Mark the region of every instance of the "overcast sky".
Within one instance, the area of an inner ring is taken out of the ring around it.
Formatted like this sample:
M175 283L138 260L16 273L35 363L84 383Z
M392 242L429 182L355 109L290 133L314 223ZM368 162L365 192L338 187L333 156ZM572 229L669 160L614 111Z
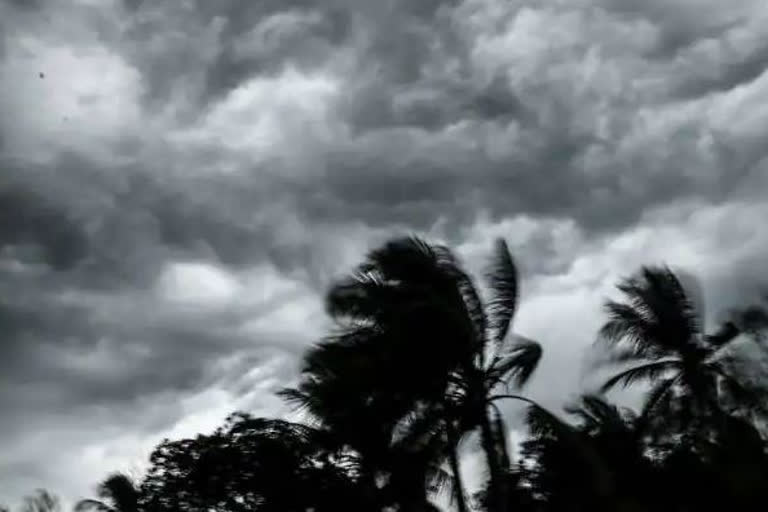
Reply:
M764 0L384 0L50 0L0 0L0 502L14 503L27 491L43 485L69 501L88 495L108 470L139 471L158 440L211 430L235 408L268 415L286 412L271 392L294 379L301 351L326 330L320 297L330 281L356 264L366 251L391 235L413 232L453 245L471 269L479 271L495 237L506 237L524 274L522 307L514 329L543 343L546 354L529 394L554 406L586 385L582 358L601 320L600 303L617 279L646 263L666 262L702 277L710 317L751 295L765 276L768 241L768 6Z

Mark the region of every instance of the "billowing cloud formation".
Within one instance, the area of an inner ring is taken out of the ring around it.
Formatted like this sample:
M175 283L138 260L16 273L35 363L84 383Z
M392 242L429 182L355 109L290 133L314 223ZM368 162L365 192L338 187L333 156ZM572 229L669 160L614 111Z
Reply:
M334 276L350 268L369 247L394 234L415 231L456 246L470 267L479 270L493 236L507 237L525 272L525 300L517 328L546 345L546 357L530 393L554 405L584 385L579 361L600 322L599 303L618 277L645 263L666 261L703 276L710 316L756 294L765 271L768 170L765 141L768 134L768 10L762 1L623 0L535 1L325 1L170 0L162 2L72 0L68 2L6 2L0 5L0 348L0 495L13 499L41 484L76 500L107 470L138 467L157 439L210 429L235 407L273 415L284 411L270 392L292 380L301 349L324 332L321 292Z

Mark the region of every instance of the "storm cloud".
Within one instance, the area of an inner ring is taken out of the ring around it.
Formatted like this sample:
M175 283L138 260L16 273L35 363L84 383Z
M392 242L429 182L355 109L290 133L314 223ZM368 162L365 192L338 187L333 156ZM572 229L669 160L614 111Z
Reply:
M543 343L547 352L530 394L554 406L589 383L579 362L600 321L600 303L617 279L645 263L667 262L701 276L710 317L757 294L765 278L768 206L768 9L762 1L608 0L321 1L317 0L0 2L0 497L11 502L34 487L47 486L70 501L86 495L105 471L139 468L158 439L211 429L237 407L265 414L287 413L271 392L293 380L301 351L328 328L320 305L324 288L372 247L392 235L415 232L453 245L471 269L480 271L493 237L507 237L525 274L524 298L516 330Z

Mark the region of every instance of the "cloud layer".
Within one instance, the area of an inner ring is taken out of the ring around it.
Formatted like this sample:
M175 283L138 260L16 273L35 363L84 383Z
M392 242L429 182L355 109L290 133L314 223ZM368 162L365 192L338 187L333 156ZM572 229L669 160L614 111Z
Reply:
M235 407L273 415L286 412L270 392L292 380L301 351L327 328L319 299L328 283L386 237L412 231L452 244L471 268L479 271L494 236L507 237L525 273L524 302L516 329L546 345L546 356L530 393L553 406L586 385L580 361L600 321L600 302L616 279L643 264L664 261L704 277L709 317L756 294L765 274L768 167L765 141L768 134L768 10L762 1L643 0L515 1L227 1L169 0L164 2L71 0L67 2L7 2L0 4L0 348L0 495L12 501L36 486L47 486L71 501L90 492L93 483L109 469L140 468L149 449L161 438L211 429Z

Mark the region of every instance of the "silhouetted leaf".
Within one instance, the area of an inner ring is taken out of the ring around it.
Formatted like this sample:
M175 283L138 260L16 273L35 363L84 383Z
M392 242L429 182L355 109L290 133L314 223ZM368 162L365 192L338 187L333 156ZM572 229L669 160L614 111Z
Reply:
M493 331L494 342L498 345L502 344L508 333L511 321L516 311L517 307L519 289L517 269L504 239L497 239L494 254L487 276L489 285L492 292L492 297L488 304L490 326Z

